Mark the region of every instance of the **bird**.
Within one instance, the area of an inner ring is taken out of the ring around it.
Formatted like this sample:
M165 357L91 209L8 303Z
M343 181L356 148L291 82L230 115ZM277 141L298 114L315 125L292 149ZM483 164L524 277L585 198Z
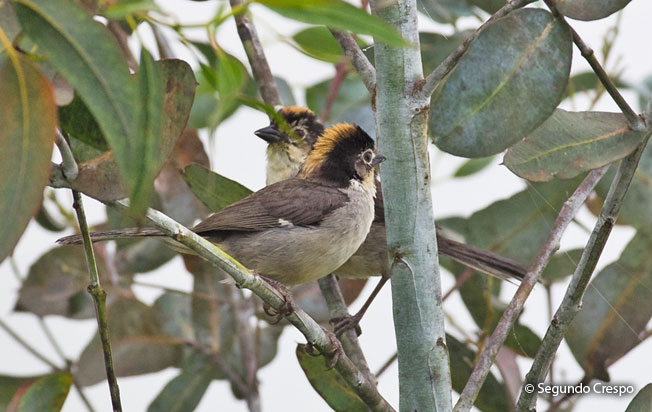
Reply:
M307 108L296 106L284 106L277 111L281 121L274 120L267 126L253 133L268 143L267 152L266 180L269 185L294 176L301 167L302 162L309 157L314 143L318 138L318 133L324 128L314 112ZM377 196L374 200L374 220L366 239L357 251L341 266L334 272L338 277L349 278L365 278L373 276L382 276L381 280L361 309L350 318L334 319L336 332L356 326L373 299L390 276L390 266L387 253L384 207L380 180L375 180ZM437 227L437 240L439 254L447 257L467 267L498 278L512 282L522 280L527 272L527 268L515 261L492 252L448 238L440 233L441 229Z
M374 217L374 198L376 194L375 175L376 165L385 160L384 156L376 152L373 139L359 126L347 124L337 124L323 131L315 141L312 149L293 177L272 184L216 212L190 229L214 243L245 266L262 276L278 289L316 280L335 271L358 249L366 237ZM127 237L164 236L155 228L132 229L91 233L91 240L96 241ZM62 238L57 241L61 245L80 244L82 240L80 234ZM289 300L287 289L279 291Z

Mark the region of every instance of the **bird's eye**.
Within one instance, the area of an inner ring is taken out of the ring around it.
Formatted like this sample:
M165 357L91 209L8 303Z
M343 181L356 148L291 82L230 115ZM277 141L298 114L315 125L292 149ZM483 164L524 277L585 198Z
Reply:
M364 155L362 156L365 163L370 164L372 164L371 163L373 159L373 152L370 150L368 150L362 154Z
M302 129L296 129L295 132L300 138L303 138L305 134L305 131Z

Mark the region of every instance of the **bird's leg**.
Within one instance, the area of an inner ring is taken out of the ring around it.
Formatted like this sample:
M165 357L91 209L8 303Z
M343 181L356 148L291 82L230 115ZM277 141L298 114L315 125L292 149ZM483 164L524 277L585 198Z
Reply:
M389 278L386 276L382 276L379 282L359 311L354 316L337 317L330 320L330 322L334 327L334 333L338 336L345 331L354 327L358 337L361 333L361 329L359 323L373 301Z
M293 297L290 291L286 286L279 282L264 276L258 275L262 278L284 298L284 302L279 310L272 308L269 304L265 303L263 305L263 310L267 315L275 318L275 321L269 323L276 324L285 317L293 313L297 307Z

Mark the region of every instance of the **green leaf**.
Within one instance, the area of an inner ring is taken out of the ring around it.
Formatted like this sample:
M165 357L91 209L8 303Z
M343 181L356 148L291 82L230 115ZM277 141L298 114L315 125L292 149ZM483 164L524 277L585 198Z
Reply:
M153 182L171 151L166 151L166 156L161 160L161 138L163 111L163 91L166 86L161 72L155 64L149 53L144 47L141 51L141 57L137 80L139 88L140 108L137 121L137 138L128 142L129 150L129 166L128 173L131 190L130 197L131 201L128 213L132 216L143 217L154 191ZM180 134L180 130L174 139L175 143Z
M115 370L117 376L131 376L160 371L168 367L178 365L181 353L182 340L164 333L159 313L155 309L133 298L119 298L110 304L108 308L108 323ZM102 347L97 333L85 348L80 357L75 378L80 385L87 386L100 382L106 378Z
M211 212L215 212L249 195L252 191L238 183L222 176L214 172L199 164L192 164L183 169L182 175L188 185L197 198L203 202L208 207Z
M28 381L20 387L13 397L8 409L20 412L30 412L59 411L63 406L73 381L72 374L65 372L61 372L43 376L32 381Z
M17 391L23 386L27 386L32 383L40 377L17 377L4 375L0 375L0 411L6 411L12 400Z
M453 176L458 178L461 177L466 177L477 173L483 170L491 164L494 160L494 156L489 156L489 157L470 159L468 160L454 172Z
M288 83L282 77L275 76L275 81L279 94L284 105L288 106L292 105L296 105L295 99L293 94L292 89Z
M140 110L140 102L137 88L130 77L127 64L115 39L103 25L95 20L83 9L70 0L15 0L16 13L25 32L38 47L40 51L48 60L68 81L84 101L100 126L107 141L114 152L123 177L130 183L131 158L130 142L140 138L137 134L137 116Z
M0 232L2 236L0 243L0 262L11 253L33 215L37 212L42 202L42 194L50 173L50 164L56 127L56 109L52 88L47 80L26 57L12 52L15 57L9 56L0 69L0 94L2 101L0 105L0 161L0 216L4 216L0 221Z
M196 85L194 75L189 65L184 61L173 59L160 60L154 64L159 72L165 87L165 93L163 103L163 113L161 121L161 130L159 139L160 147L156 157L152 162L156 164L156 173L157 175L172 151L186 125L192 104ZM79 174L76 180L71 184L73 188L87 195L102 201L110 201L125 198L128 194L128 190L124 185L118 165L115 159L113 151L102 154L95 158L79 164ZM142 164L142 158L137 161Z
M584 249L573 249L571 250L558 252L549 261L541 275L541 281L545 284L550 284L562 281L573 274L578 264Z
M569 328L565 338L574 356L583 368L587 377L609 381L607 367L615 362L640 343L640 334L644 332L652 314L652 275L652 256L649 252L652 247L652 233L640 229L624 250L619 260L605 267L590 283L584 296L581 310L576 316Z
M636 132L631 130L625 117L620 113L590 112L568 112L558 108L547 120L524 139L509 149L504 158L504 163L514 174L531 181L548 181L554 178L566 179L619 160L631 153L641 142L645 132Z
M456 392L461 393L472 372L472 367L476 358L477 354L451 335L446 334L446 345L448 349L450 360L451 379L453 388ZM482 386L477 398L473 406L484 412L495 412L508 411L510 408L506 389L491 372L489 373Z
M89 277L85 254L82 247L57 247L42 255L30 268L28 274L21 286L15 310L20 311L28 311L38 316L57 315L78 319L87 319L95 316L93 301L86 289L89 283ZM100 254L96 258L101 281L108 279L105 263Z
M551 115L561 99L567 83L570 69L572 40L568 27L545 10L528 8L518 10L488 26L474 42L455 68L441 83L432 97L429 124L435 144L444 151L466 157L485 157L502 151L524 137Z
M315 356L307 352L306 345L298 344L296 351L296 355L301 367L312 386L334 411L339 412L360 412L369 410L365 404L351 388L336 370L327 368L326 360L323 355Z
M506 0L468 0L470 4L472 4L486 12L490 14L493 14L506 4Z
M203 356L193 356L190 362L186 363L181 371L176 377L169 381L148 407L147 412L179 412L192 411L196 408L214 377L215 371L215 366Z
M10 42L13 42L14 38L20 33L21 28L16 18L15 13L11 4L8 0L0 0L0 27ZM2 58L7 55L4 51L4 45L0 43L0 65L2 62Z
M191 298L189 295L170 292L165 292L157 298L152 306L158 311L161 322L163 332L169 335L178 337L182 339L195 340L194 331L192 326L191 311Z
M325 62L336 63L342 61L343 53L338 43L328 29L323 26L314 26L302 30L294 34L292 38L302 52L311 57ZM357 43L362 49L367 45L358 38Z
M70 137L78 140L102 152L109 150L109 146L97 122L80 96L76 94L71 103L59 109L59 120L61 129Z
M628 406L625 412L652 412L652 384L649 383L638 392L636 396L632 400Z
M338 95L331 108L330 118L328 120L329 124L345 121L344 117L350 115L350 112L364 106L370 107L370 97L368 91L357 75L351 74L343 80ZM305 97L307 106L318 114L323 111L331 81L333 80L329 79L316 84L306 89ZM365 130L370 131L374 129L373 128Z
M127 1L121 1L117 3L109 5L103 15L108 19L113 20L121 20L130 15L139 14L146 12L153 11L161 12L160 8L155 4L153 0L131 0Z
M393 28L376 16L372 16L365 11L341 0L255 0L279 14L288 18L311 24L327 26L336 29L347 30L355 33L373 35L376 40L394 46L406 46L407 44Z
M558 11L562 14L573 19L588 21L601 19L610 15L625 7L631 0L565 0L558 3L557 6Z

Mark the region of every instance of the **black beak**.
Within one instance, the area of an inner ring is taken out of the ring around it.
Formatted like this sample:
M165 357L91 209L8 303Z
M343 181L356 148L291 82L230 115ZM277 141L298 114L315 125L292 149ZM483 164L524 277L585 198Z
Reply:
M387 158L381 154L376 154L371 163L372 165L376 165L381 163L386 160L387 160Z
M270 126L265 127L255 131L254 134L264 140L269 144L278 143L285 140L282 134L274 127L270 125Z

